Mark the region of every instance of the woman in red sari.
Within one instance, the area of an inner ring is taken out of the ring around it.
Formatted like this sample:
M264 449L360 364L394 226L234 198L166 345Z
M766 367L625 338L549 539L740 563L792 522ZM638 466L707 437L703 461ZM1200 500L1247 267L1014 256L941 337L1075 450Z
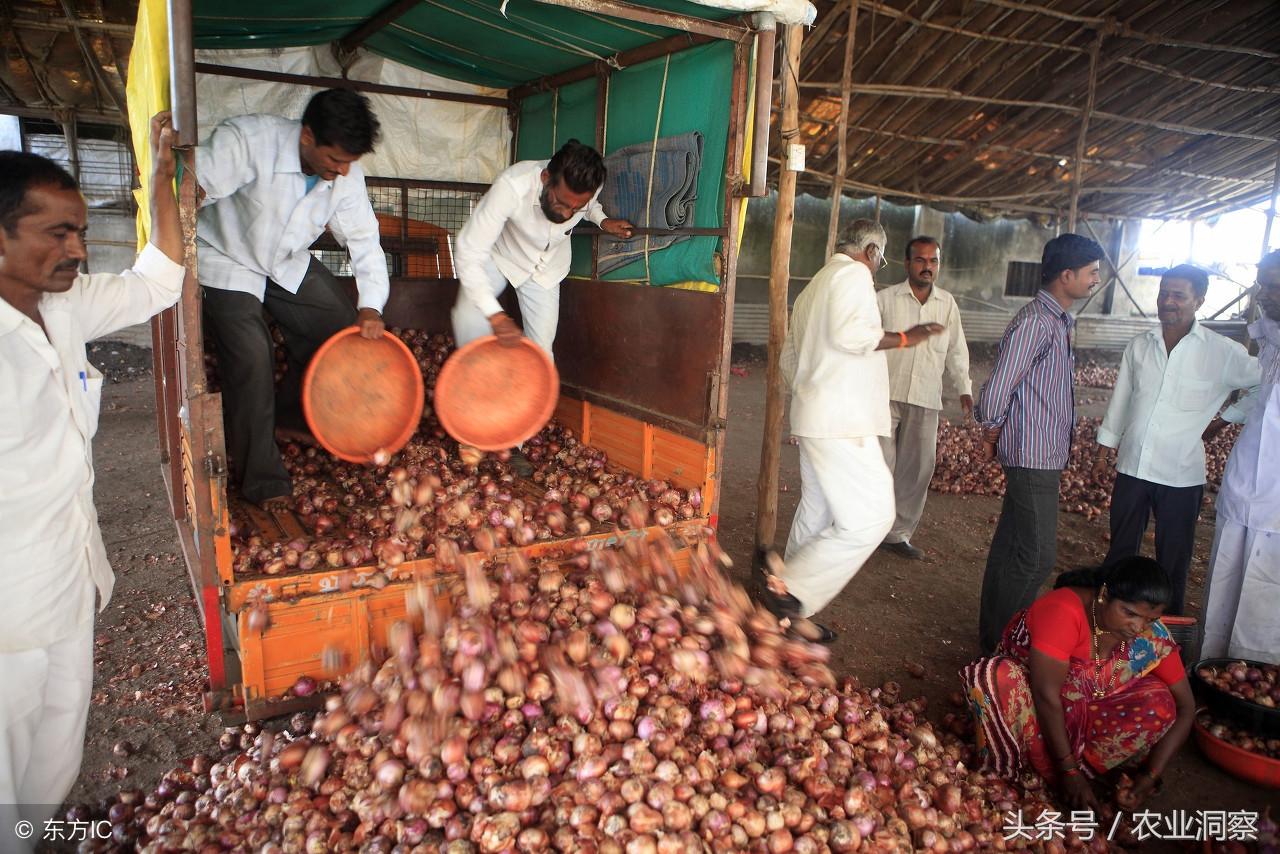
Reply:
M1177 645L1159 620L1173 593L1169 579L1158 563L1146 557L1129 557L1097 570L1068 571L1058 578L1055 589L1012 618L995 655L975 661L962 670L971 709L978 725L978 743L985 767L1009 778L1024 770L1033 770L1059 791L1062 801L1071 808L1098 808L1092 780L1114 769L1142 763L1129 802L1130 809L1152 792L1168 762L1185 741L1192 727L1195 705Z

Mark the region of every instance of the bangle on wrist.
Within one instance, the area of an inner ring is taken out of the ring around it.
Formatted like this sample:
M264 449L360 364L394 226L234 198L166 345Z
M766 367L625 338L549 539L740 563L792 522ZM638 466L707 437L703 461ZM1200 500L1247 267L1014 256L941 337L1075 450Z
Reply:
M908 347L908 338L905 331L899 331L898 334L900 336L900 340L898 348L901 349Z
M1062 769L1062 774L1064 778L1067 777L1079 776L1081 772L1078 766L1073 765L1072 767Z

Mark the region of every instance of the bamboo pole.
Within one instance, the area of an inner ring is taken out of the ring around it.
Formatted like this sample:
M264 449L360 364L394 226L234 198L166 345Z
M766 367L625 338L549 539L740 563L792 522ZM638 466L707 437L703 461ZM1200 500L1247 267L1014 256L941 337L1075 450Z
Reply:
M884 97L913 98L967 102L988 105L1053 110L1079 116L1084 112L1082 107L1047 101L990 97L969 94L946 88L888 84L855 84L850 88L856 93ZM1100 110L1093 110L1090 118L1148 127L1195 136L1212 136L1275 143L1280 142L1280 138L1258 134L1229 131L1179 123L1128 116ZM838 92L841 84L829 82L806 81L800 86Z
M769 293L770 320L766 377L766 403L759 478L757 485L757 515L756 542L757 550L772 547L777 529L779 475L784 403L780 360L787 330L788 294L790 278L790 263L796 187L798 173L783 163L779 170L777 206L772 241ZM780 151L787 157L789 144L797 138L799 131L797 82L803 31L800 25L788 25L784 39L783 86L781 92ZM755 144L764 147L768 140L758 138Z
M1203 86L1237 92L1253 94L1280 94L1280 86L1275 86L1260 84L1242 85L1215 81L1189 74L1179 72L1165 66L1132 57L1123 57L1115 60L1119 63L1176 79L1181 81Z
M979 40L1044 49L1084 54L1088 49L1068 44L998 35L990 32L976 31L920 19L896 8L873 0L862 0L862 7L871 12L904 21L915 26L951 34L960 35Z
M1114 34L1124 38L1142 41L1152 45L1234 53L1270 59L1280 58L1280 53L1266 50L1241 46L1177 39L1136 29L1122 22L1116 28ZM1105 29L1112 26L1110 18L1074 14L1043 6L1012 0L977 0L983 3L1003 8L1042 15L1099 29Z
M772 16L766 13L760 15L757 38L756 73L754 116L754 124L752 132L752 156L750 169L748 197L761 197L767 194L767 163L770 116L772 109L772 83L774 75L776 42L776 25Z
M831 195L831 201L825 257L829 257L834 254L838 231L844 184L847 168L847 143L850 97L850 87L852 80L853 50L855 42L859 0L849 0L850 4L843 60L841 98L841 106L838 125L837 154L838 167Z
M1096 102L1096 94L1099 58L1103 35L1100 31L1091 44L1089 59L1089 71L1086 101L1081 117L1076 143L1074 164L1072 172L1068 219L1068 231L1074 232L1076 227L1077 212L1083 173L1085 167L1084 160L1089 121Z
M1280 194L1280 149L1278 147L1276 161L1273 171L1273 178L1269 202L1269 208L1266 220L1262 245L1261 257L1266 255L1271 245L1271 236L1277 210L1276 205L1277 194Z
M994 143L981 143L958 139L907 134L883 129L863 126L858 128L861 133L889 138L922 145L935 145L963 149L967 151L1007 153L1030 158L1056 162L1067 159L1068 155ZM1187 178L1204 181L1262 187L1271 183L1266 180L1225 176L1179 169L1171 169L1141 162L1085 156L1083 161L1086 165L1145 172L1152 176L1176 178ZM801 114L805 122L830 126L836 122L808 114Z

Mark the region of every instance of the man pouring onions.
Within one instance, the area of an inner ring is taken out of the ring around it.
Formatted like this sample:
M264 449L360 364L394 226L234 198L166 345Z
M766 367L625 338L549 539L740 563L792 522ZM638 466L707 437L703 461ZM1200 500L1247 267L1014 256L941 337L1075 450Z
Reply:
M79 772L92 683L94 611L107 607L114 581L93 505L94 474L91 442L97 428L103 376L87 359L86 342L144 321L178 301L184 277L182 235L172 184L176 172L170 116L164 112L151 119L152 186L151 238L128 272L85 276L87 207L74 178L52 161L26 152L0 152L0 574L5 586L0 615L0 849L12 852L12 829L20 818L39 828L69 792Z

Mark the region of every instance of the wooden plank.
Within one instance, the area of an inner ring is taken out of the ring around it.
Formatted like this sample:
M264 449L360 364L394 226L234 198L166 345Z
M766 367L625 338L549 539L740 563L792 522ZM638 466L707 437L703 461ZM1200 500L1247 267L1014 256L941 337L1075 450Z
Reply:
M561 332L555 344L556 361L564 384L628 402L656 413L696 425L709 426L713 420L709 397L713 377L719 362L724 305L718 295L676 289L568 280L561 287Z
M652 428L651 472L648 477L668 480L683 490L695 487L703 488L710 474L711 449L699 442L662 429Z
M589 15L601 15L664 27L687 33L734 41L744 38L750 31L743 24L730 21L720 22L633 4L617 0L536 0L536 2L568 8Z
M790 265L797 173L784 162L780 167L778 198L772 240L772 257L769 292L770 326L766 375L766 404L757 489L757 520L755 541L757 548L772 548L776 532L782 424L785 399L782 383L780 359L787 329L787 296L790 279ZM785 157L785 145L798 135L798 89L799 61L803 30L798 26L789 26L786 31L784 56L788 62L782 74L780 133Z
M593 413L592 438L591 445L606 452L611 463L639 473L643 470L645 425L642 421L598 407Z
M563 425L581 439L583 435L585 423L584 418L586 404L581 400L561 393L557 402L556 408L553 414L553 419Z

